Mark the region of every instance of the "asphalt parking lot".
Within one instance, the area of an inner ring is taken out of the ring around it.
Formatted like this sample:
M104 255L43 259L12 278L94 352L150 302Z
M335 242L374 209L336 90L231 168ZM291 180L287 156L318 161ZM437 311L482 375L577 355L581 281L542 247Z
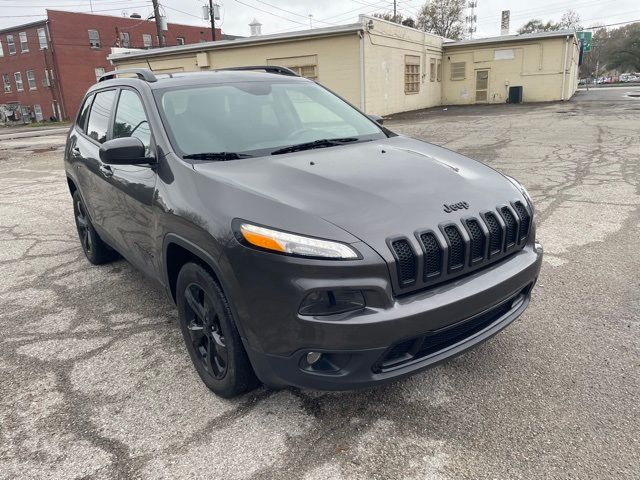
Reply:
M431 110L395 116L386 123L390 129L442 145L479 159L521 180L536 200L538 232L546 257L533 300L525 314L505 331L474 350L407 380L363 391L336 393L261 389L231 401L219 399L203 386L189 362L177 324L175 310L163 293L123 261L95 268L83 258L72 217L72 205L61 166L64 137L59 134L30 138L0 139L0 478L405 479L638 478L640 467L640 102L640 87L581 92L571 102L539 105L467 107Z

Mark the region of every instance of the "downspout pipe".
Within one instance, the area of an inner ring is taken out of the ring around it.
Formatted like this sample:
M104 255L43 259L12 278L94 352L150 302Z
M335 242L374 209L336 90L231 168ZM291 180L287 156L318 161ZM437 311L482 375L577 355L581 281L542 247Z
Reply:
M567 36L566 39L565 46L563 63L562 80L562 84L561 101L565 101L565 93L566 75L568 55L568 51L569 43L570 36Z

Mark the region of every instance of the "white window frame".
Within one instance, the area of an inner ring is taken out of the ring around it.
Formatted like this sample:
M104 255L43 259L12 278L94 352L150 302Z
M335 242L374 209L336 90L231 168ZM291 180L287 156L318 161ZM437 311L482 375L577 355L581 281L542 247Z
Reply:
M450 79L453 81L462 80L466 80L466 62L451 62L451 66Z
M94 71L96 78L96 82L98 82L99 78L106 73L104 67L96 67L95 66Z
M89 44L90 48L96 49L100 49L101 47L100 35L98 30L96 29L88 29ZM92 33L95 32L94 38L92 38Z
M9 74L3 72L2 77L3 85L3 89L4 93L11 93L12 89L11 88L11 83Z
M49 73L49 70L45 69L44 71L45 75L43 79L43 86L48 87L52 86L51 85Z
M2 43L0 40L0 57L4 57L4 52Z
M25 32L19 32L19 39L20 43L21 53L28 53L29 51L29 47L27 33Z
M125 48L129 48L131 44L130 43L130 36L128 32L120 32L121 46Z
M142 34L143 47L147 48L151 48L153 46L152 35L150 34Z
M32 70L27 70L26 73L27 80L29 88L29 90L36 90L37 88L37 84L34 71Z
M40 50L42 50L48 48L48 44L46 30L45 28L38 28L37 30L37 34Z
M14 75L14 81L16 85L16 92L20 92L24 91L24 86L22 78L21 72L15 72Z
M9 55L14 55L17 53L16 49L14 35L10 34L6 36L6 38Z
M176 37L177 46L178 45L185 45L185 38L183 37Z

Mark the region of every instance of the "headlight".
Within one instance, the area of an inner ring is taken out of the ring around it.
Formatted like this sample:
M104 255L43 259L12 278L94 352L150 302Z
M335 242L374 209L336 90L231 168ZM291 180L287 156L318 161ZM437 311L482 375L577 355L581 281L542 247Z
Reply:
M244 240L249 244L255 247L279 253L305 257L309 257L333 259L355 259L359 258L359 254L351 247L342 243L310 237L289 233L255 225L248 223L241 223L239 230Z
M511 183L519 189L529 204L532 210L532 212L534 208L533 203L531 196L527 190L522 184L512 177L508 175L504 175L505 177L511 181Z

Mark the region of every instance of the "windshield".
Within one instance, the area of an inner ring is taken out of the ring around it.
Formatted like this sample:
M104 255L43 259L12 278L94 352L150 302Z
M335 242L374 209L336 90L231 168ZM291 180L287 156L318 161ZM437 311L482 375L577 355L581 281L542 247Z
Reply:
M174 147L179 154L194 158L199 154L223 153L224 159L234 159L228 154L245 154L237 157L266 155L292 146L316 142L311 148L344 144L337 142L317 142L321 140L344 139L349 142L365 141L387 137L378 125L336 96L313 82L284 82L280 83L260 82L241 82L230 84L213 84L156 91L156 98Z

